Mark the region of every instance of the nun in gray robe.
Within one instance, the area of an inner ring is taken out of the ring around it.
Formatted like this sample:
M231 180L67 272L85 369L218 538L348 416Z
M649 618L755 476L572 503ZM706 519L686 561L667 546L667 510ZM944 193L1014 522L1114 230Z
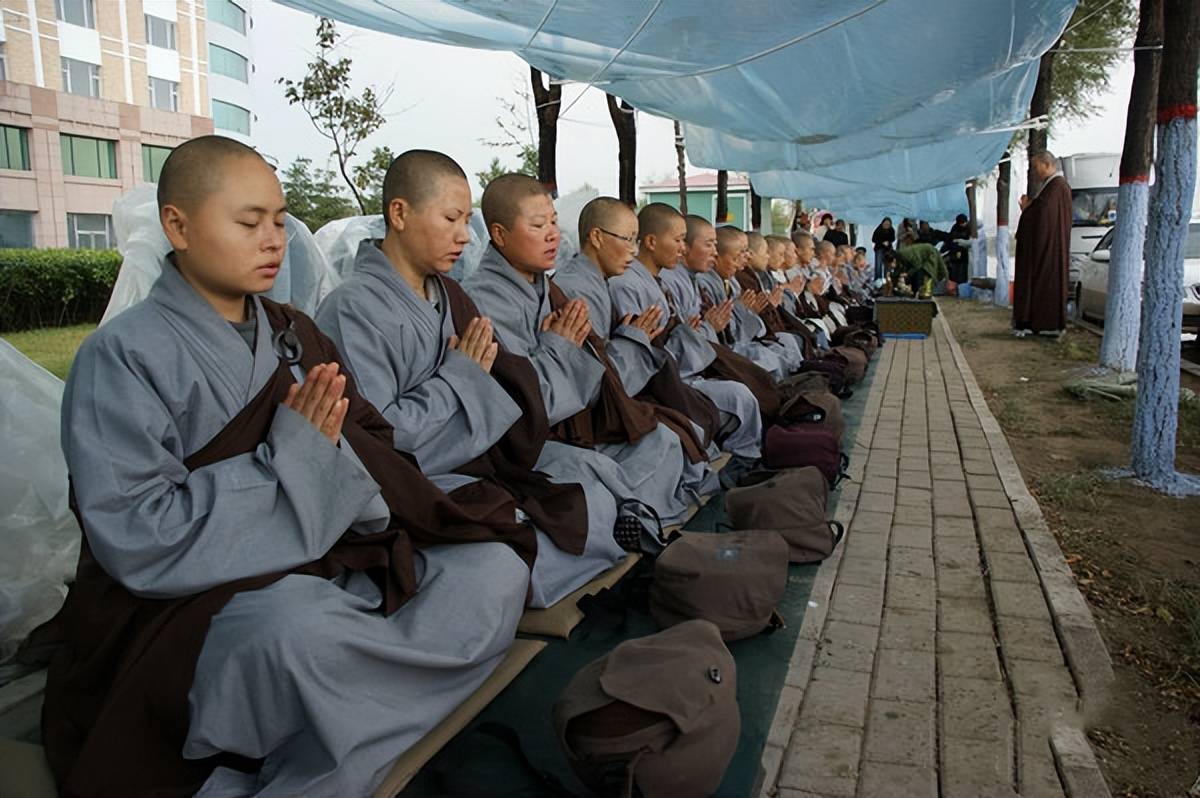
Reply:
M365 533L386 528L389 513L379 489L344 438L336 447L300 415L280 404L265 442L254 451L189 471L183 461L206 444L263 388L279 364L261 302L253 298L248 322L235 326L225 320L187 284L173 266L166 266L147 298L99 329L81 346L65 386L62 411L62 445L92 552L107 573L139 597L173 599L247 576L286 570L320 558L348 528ZM206 782L200 796L365 795L381 782L392 760L419 740L486 679L512 643L528 583L528 568L510 548L500 542L430 547L415 556L420 592L389 618L377 613L381 593L364 572L333 579L291 574L263 589L237 593L211 621L188 696L190 720L182 756L202 759L226 751L265 761L257 775L218 767Z
M441 281L432 278L426 282L427 297L418 296L387 259L375 240L361 241L351 274L322 303L314 320L337 346L363 394L393 426L395 448L412 454L429 479L447 492L475 481L475 477L450 473L494 446L520 417L521 410L500 384L469 357L447 346L455 328ZM530 606L542 608L557 602L625 555L612 538L617 506L611 494L595 480L583 480L589 519L588 539L582 556L561 551L543 531L537 530L538 552L531 580ZM578 482L551 473L555 482Z
M767 332L766 326L760 317L740 302L741 288L736 280L724 280L714 270L694 274L696 285L702 296L712 305L716 305L728 299L733 299L733 315L727 328L726 345L769 372L779 381L800 365L798 360L794 365L790 363L786 348L760 340Z
M640 313L655 303L660 307L663 319L676 318L678 322L669 333L664 347L677 361L682 378L690 385L705 394L719 410L723 427L736 426L720 444L723 450L742 457L753 459L760 457L763 428L758 402L751 391L743 383L703 377L702 373L717 357L710 342L715 342L716 334L706 322L701 322L699 330L692 328L687 320L700 316L699 294L695 295L695 305L680 306L664 291L669 277L674 280L683 266L661 271L662 286L641 262L634 259L623 274L606 281L614 312L619 318L629 313Z
M542 323L552 311L547 277L540 273L531 284L506 261L494 246L489 246L475 271L463 285L482 313L492 319L497 340L510 352L529 358L538 374L550 424L556 424L596 403L604 367L592 353L552 332L540 330ZM689 514L708 470L691 463L677 435L660 422L656 429L634 443L604 443L591 450L548 441L536 468L575 481L586 479L602 481L618 502L631 498L653 507L665 525L684 521Z

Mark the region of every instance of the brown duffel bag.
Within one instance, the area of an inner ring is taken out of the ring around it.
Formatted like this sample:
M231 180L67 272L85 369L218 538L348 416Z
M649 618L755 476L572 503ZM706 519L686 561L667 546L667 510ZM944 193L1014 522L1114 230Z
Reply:
M868 359L877 351L879 344L879 339L876 333L867 327L860 325L849 325L836 330L830 340L833 347L852 346L860 349L867 355Z
M865 375L869 360L867 354L860 348L853 346L836 346L831 348L828 357L844 361L846 365L844 374L847 385L852 385L861 382Z
M728 491L725 498L727 512L734 527L740 530L769 530L778 533L788 543L791 563L818 562L830 555L844 533L841 523L827 519L828 483L818 468L809 466L782 470L777 472L763 471L752 472L743 479L744 486Z
M786 590L788 573L789 547L781 536L773 533L710 533L684 532L656 559L653 580L649 592L649 613L659 626L665 628L691 619L704 619L716 624L724 641L746 639L780 623L776 609Z
M781 400L779 416L779 424L810 423L819 423L831 430L840 443L844 434L845 424L841 401L831 392L828 378L820 372L800 372L780 381L777 386ZM824 416L819 419L812 418L811 409L815 407L819 409Z
M741 724L736 695L736 666L715 625L700 619L679 624L653 635L624 642L577 672L555 703L552 714L555 731L570 764L580 779L600 796L632 795L635 787L644 798L704 797L715 794L737 747Z

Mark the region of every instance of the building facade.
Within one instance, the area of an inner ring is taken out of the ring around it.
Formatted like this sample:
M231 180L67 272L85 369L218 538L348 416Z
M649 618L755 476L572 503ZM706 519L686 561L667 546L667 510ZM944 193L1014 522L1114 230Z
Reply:
M715 224L732 224L744 230L750 229L751 211L751 188L749 178L743 173L729 172L726 191L728 214L725 219L716 220L717 194L717 173L704 173L686 176L686 188L688 212L700 216ZM640 186L639 190L648 202L663 202L675 208L680 209L679 183L677 179L669 179ZM772 233L770 199L759 198L762 211L762 234Z
M0 246L73 247L105 248L115 246L111 217L113 201L141 182L154 182L169 151L184 140L216 130L249 142L251 133L249 40L250 16L232 0L0 0Z

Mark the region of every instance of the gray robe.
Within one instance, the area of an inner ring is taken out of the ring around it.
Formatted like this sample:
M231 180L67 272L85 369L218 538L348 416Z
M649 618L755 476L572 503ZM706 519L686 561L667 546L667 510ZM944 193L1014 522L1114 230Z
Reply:
M257 299L252 303L258 322L254 349L167 265L146 300L115 317L82 344L65 387L62 411L63 448L93 553L108 573L136 595L159 599L187 595L248 575L285 570L321 557L349 526L365 533L386 527L388 511L378 488L344 439L337 448L293 410L279 406L267 438L256 450L188 472L183 461L213 438L261 389L278 367L269 324ZM218 768L206 783L200 795L363 795L381 781L390 762L438 723L489 675L512 642L528 582L528 569L507 545L489 543L428 548L416 557L420 593L389 618L373 611L382 596L365 573L332 580L290 574L267 588L237 594L211 621L189 694L190 724L182 755L197 759L225 751L266 760L255 776Z
M397 272L374 240L361 241L351 274L322 302L315 321L337 346L365 398L375 405L394 427L395 448L414 454L423 472L446 491L473 482L476 478L450 473L494 446L520 416L520 408L497 381L467 356L446 346L455 329L441 281L427 281L438 304L416 294ZM549 607L616 562L623 553L612 539L617 505L610 493L595 481L583 482L591 524L584 552L579 557L559 550L545 533L538 529L538 554L531 580L530 607Z
M731 422L736 419L736 427L720 443L722 450L748 458L760 457L763 428L757 400L749 389L740 382L706 378L700 375L712 363L716 356L707 334L716 337L710 326L702 322L700 331L691 328L687 320L700 314L699 294L689 298L687 304L679 304L663 290L678 282L680 274L687 275L682 266L662 271L660 284L640 261L634 260L624 274L607 281L615 314L637 313L653 304L663 307L664 318L675 318L679 320L669 335L665 347L677 360L681 375L686 382L709 397L719 410L723 427L733 426Z
M543 384L543 396L552 425L594 404L599 395L603 367L585 343L581 348L554 333L541 331L541 324L552 310L546 276L538 275L536 284L526 281L493 246L489 246L477 269L463 285L482 312L493 321L498 340L508 351L530 358ZM634 498L656 509L664 524L685 520L697 496L695 486L704 480L705 470L693 468L677 435L662 424L635 443L601 444L593 451L549 441L538 464L539 470L562 475L563 479L597 479L604 483L617 501Z
M742 291L736 280L723 280L714 270L695 274L696 287L710 304L716 305L730 298L734 299L731 321L726 329L728 346L736 352L750 359L778 379L785 377L791 371L778 349L759 339L767 333L765 325L759 316L737 300Z

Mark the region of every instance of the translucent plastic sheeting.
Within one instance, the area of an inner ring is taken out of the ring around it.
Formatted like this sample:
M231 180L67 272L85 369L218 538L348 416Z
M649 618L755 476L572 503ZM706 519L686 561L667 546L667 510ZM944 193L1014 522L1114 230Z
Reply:
M171 247L162 229L159 217L155 186L142 184L114 202L113 217L118 247L123 257L121 268L101 324L145 298L161 271ZM276 301L290 304L311 315L322 298L341 281L325 258L307 227L289 214L284 221L288 241L284 259L273 287L264 295Z
M27 634L56 613L66 596L66 581L73 577L79 554L80 531L68 506L67 470L60 446L59 412L64 383L13 348L8 342L0 338L0 435L5 442L4 456L0 458L0 542L5 556L0 557L0 663L7 661Z
M1018 125L1026 115L1038 59L1058 38L1074 10L1075 0L765 0L735 4L722 0L635 0L599 6L588 0L452 0L435 4L418 0L280 0L289 5L396 35L481 48L511 50L554 77L592 83L641 110L684 122L690 160L698 166L756 171L842 165L884 152L955 139L964 134ZM939 184L926 178L919 186L885 170L874 176L895 191L918 191ZM992 168L996 161L973 163L952 178L959 181Z

